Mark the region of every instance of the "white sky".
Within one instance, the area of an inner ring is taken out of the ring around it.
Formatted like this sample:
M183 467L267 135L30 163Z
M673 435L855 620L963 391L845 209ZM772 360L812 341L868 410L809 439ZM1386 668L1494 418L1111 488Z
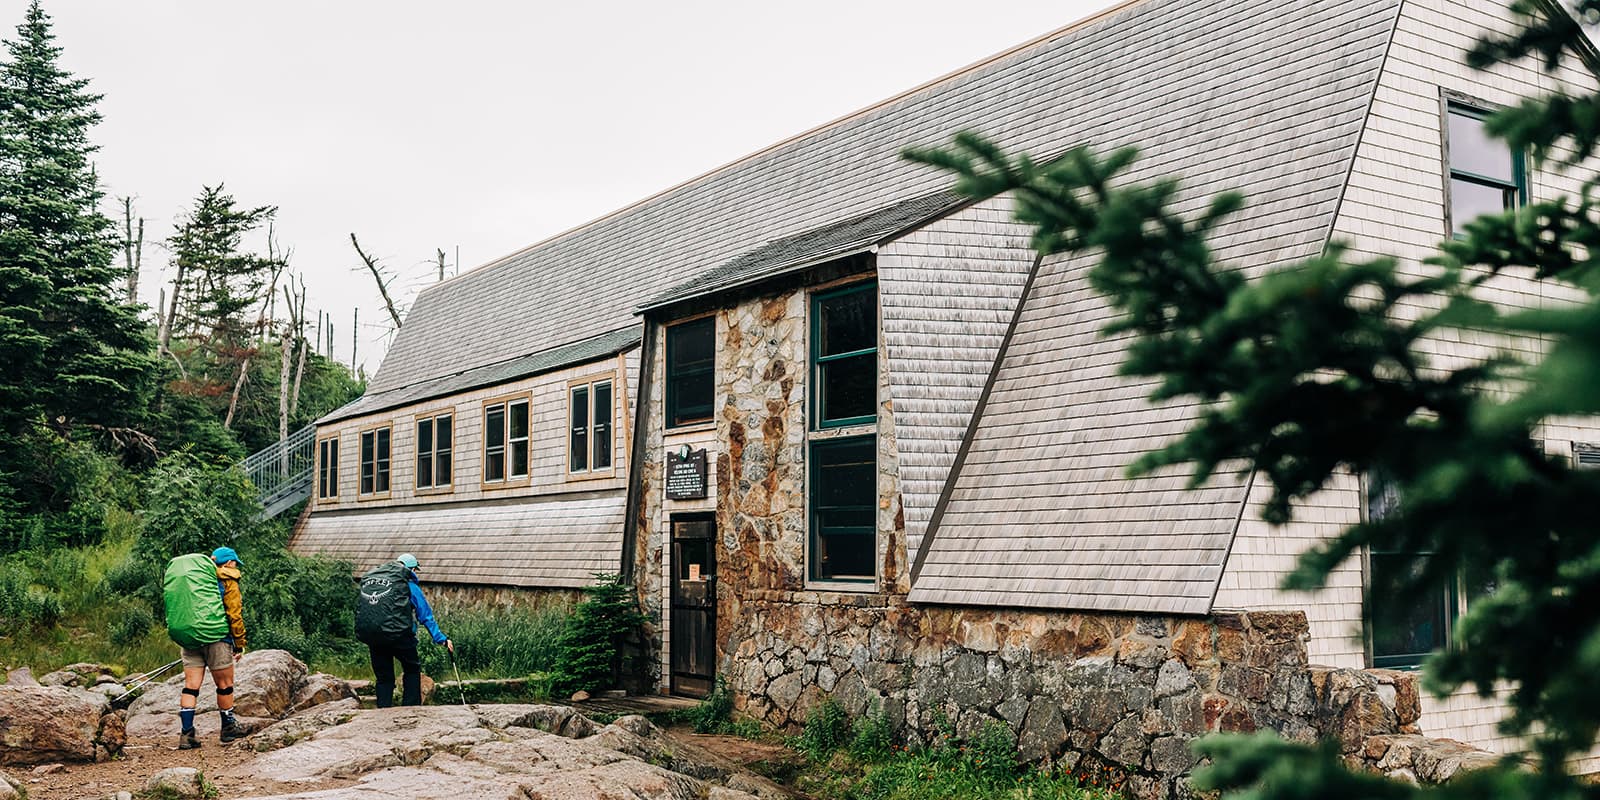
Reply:
M788 137L1111 6L1111 0L1018 0L986 4L963 0L818 0L785 4L703 0L591 3L383 0L286 0L248 4L213 0L44 0L68 67L103 95L97 166L110 196L134 195L147 224L147 241L169 235L174 217L206 184L225 183L242 205L279 205L278 234L310 288L311 305L329 310L340 333L335 355L349 362L352 308L361 308L360 362L370 371L378 367L384 342L382 302L347 241L350 232L400 274L406 300L433 278L435 247L469 269ZM168 254L146 244L142 293L153 306ZM11 40L27 0L0 0L0 36Z

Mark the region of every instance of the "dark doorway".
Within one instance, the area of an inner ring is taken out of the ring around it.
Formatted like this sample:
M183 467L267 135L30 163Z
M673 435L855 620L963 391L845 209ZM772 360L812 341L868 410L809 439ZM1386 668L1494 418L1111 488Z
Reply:
M711 514L673 515L671 520L672 542L671 623L671 691L675 694L703 697L712 690L715 675L716 593L715 519Z

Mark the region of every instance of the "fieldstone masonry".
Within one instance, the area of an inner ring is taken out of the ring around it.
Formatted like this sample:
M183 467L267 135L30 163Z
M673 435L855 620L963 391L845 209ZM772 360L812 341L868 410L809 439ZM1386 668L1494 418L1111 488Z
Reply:
M1417 678L1406 672L1320 668L1307 663L1308 626L1303 612L1239 612L1187 618L910 605L894 423L886 366L880 366L878 438L878 581L857 592L807 585L805 455L808 441L835 433L808 430L803 379L807 372L806 293L793 291L746 300L718 312L716 433L703 435L716 466L715 505L719 537L717 662L740 713L777 727L795 729L824 697L831 697L853 715L881 712L910 744L925 743L945 728L967 737L991 725L1004 726L1026 760L1087 773L1122 772L1137 798L1187 796L1187 776L1196 763L1190 742L1207 732L1272 730L1293 741L1336 739L1348 760L1405 779L1436 782L1494 757L1457 743L1421 737ZM664 453L659 403L650 404L635 565L641 601L657 620L665 606L661 577L669 508L657 481ZM663 631L650 630L654 648L661 648Z

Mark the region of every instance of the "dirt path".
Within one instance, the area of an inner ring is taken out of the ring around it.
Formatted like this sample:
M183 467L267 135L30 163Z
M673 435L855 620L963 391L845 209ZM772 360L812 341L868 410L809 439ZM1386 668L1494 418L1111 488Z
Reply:
M225 773L256 758L257 754L249 748L249 739L223 746L213 739L196 750L176 751L175 736L158 740L130 740L121 759L102 763L65 765L64 770L45 775L34 775L29 768L9 768L8 773L26 787L30 800L92 800L108 797L119 791L138 792L152 774L171 767L192 767L202 772L218 787L221 800L280 794L306 790L306 785L224 777ZM355 781L326 781L316 785L317 790L351 785Z

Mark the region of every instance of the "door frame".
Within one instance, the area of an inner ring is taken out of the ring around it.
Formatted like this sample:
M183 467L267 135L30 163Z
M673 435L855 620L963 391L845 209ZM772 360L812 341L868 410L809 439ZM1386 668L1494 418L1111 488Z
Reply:
M713 511L671 513L668 518L668 543L667 552L668 570L667 593L667 612L670 619L678 608L676 601L679 586L678 543L681 539L697 539L702 537L678 537L677 524L688 522L709 522L710 531L707 537L707 554L713 568L709 575L710 583L708 587L709 606L693 609L706 613L708 636L704 645L708 650L706 662L712 665L708 686L681 686L674 656L674 644L677 634L676 625L669 627L667 649L668 691L673 695L704 696L713 691L715 680L717 621L717 514Z

